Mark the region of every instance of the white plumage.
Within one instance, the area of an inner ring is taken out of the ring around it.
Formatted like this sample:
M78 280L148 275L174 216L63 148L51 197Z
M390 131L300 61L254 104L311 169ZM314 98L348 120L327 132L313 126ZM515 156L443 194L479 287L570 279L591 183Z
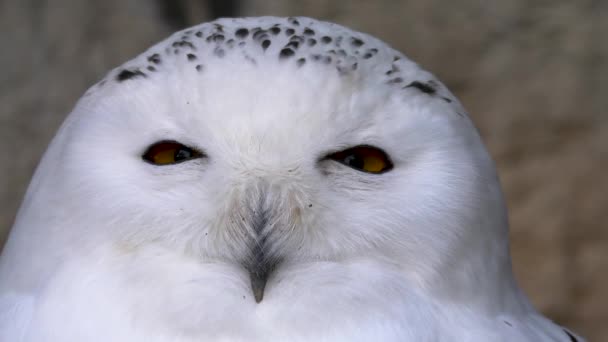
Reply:
M493 163L461 105L435 77L375 38L337 25L306 18L264 18L222 19L179 32L112 72L83 96L50 145L32 181L0 261L0 342L31 342L354 341L583 341L537 313L516 285L511 272L506 211Z

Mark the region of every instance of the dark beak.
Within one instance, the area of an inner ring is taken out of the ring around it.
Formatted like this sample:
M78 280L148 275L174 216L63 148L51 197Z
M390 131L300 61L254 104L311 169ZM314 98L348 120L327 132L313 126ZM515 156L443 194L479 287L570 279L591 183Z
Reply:
M265 235L264 237L264 229L268 223L268 212L264 210L258 210L254 212L252 225L258 238L253 242L254 246L251 251L250 259L244 264L250 275L251 287L256 303L259 303L263 300L265 287L268 279L277 264L277 260L267 253L267 240Z
M253 250L252 260L247 268L250 275L251 286L253 294L257 303L259 303L263 300L265 287L268 279L278 263L278 260L269 257L264 251L264 244L258 244Z
M269 272L267 272L256 270L250 270L250 274L251 286L252 290L256 303L260 303L263 299L264 293L265 288L269 274Z

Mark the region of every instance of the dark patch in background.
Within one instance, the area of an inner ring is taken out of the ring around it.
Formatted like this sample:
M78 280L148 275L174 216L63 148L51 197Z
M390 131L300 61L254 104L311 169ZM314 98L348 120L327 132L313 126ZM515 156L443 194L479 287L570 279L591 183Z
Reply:
M209 0L205 1L199 0L157 0L159 4L159 8L163 18L172 29L176 30L180 30L190 26L201 22L201 18L193 18L192 8L197 8L206 10L210 19L225 17L234 17L238 15L239 4L239 0Z

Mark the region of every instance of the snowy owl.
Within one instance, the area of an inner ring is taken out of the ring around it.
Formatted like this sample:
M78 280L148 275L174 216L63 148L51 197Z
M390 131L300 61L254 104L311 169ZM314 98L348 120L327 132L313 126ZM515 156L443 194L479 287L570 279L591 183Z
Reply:
M0 261L0 342L85 342L316 341L583 341L579 337L538 314L517 286L511 271L506 210L493 163L463 107L438 79L398 52L373 37L333 24L306 18L264 18L220 19L178 32L113 71L86 92L55 137L34 175Z

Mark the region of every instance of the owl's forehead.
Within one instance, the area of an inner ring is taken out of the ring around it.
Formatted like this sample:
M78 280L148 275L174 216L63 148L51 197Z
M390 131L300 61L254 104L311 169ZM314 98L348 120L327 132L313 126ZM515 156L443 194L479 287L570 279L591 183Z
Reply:
M259 18L223 19L193 27L176 33L164 41L158 44L124 68L116 70L114 77L117 82L122 82L132 78L145 77L157 72L174 68L187 68L203 74L206 69L212 69L219 60L230 58L239 57L241 63L246 63L253 66L277 63L288 63L300 67L310 63L330 65L337 71L344 74L359 69L360 64L387 64L387 72L391 70L391 62L405 58L380 41L366 35L335 24L322 22L307 18L284 18L262 17ZM399 69L396 64L393 69Z
M434 77L401 54L379 40L336 24L317 21L309 18L288 18L262 17L257 18L223 19L196 26L174 34L134 59L115 69L97 86L92 88L90 93L108 90L123 97L126 102L139 104L132 112L147 112L152 117L169 119L160 121L183 126L185 131L202 126L221 132L266 132L269 127L280 127L287 135L302 131L306 136L330 126L341 127L348 132L388 120L372 113L382 112L382 106L396 99L413 99L422 97L450 104L453 98ZM308 131L298 130L297 127L307 127Z
M223 72L230 71L241 65L258 68L272 73L273 66L286 65L296 69L305 68L310 65L324 66L325 71L345 76L356 75L360 78L365 78L367 83L383 83L393 85L393 89L403 89L423 71L413 62L378 39L333 23L323 22L303 17L294 18L259 17L249 18L220 19L177 32L139 56L110 72L100 85L111 83L115 85L135 80L156 79L155 75L180 71L190 76L207 74L211 70L226 68Z

